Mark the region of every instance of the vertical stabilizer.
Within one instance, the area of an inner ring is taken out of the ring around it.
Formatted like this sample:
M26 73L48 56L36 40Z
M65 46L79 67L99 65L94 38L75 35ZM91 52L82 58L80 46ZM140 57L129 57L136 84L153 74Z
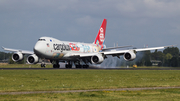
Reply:
M97 35L95 40L94 43L95 44L99 45L101 48L101 49L104 48L105 35L106 29L107 20L105 19L104 19L100 28Z

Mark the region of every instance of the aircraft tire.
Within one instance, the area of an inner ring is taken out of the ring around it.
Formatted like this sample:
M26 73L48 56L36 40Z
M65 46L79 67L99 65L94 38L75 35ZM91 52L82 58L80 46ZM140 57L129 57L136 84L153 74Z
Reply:
M54 63L53 68L60 68L60 65L59 64L55 64Z
M68 68L72 68L72 65L70 65L66 64L65 67Z
M89 68L89 65L83 65L83 68Z
M42 65L40 66L45 68L47 66L44 64L40 64Z
M76 65L76 68L81 68L83 66L81 65Z

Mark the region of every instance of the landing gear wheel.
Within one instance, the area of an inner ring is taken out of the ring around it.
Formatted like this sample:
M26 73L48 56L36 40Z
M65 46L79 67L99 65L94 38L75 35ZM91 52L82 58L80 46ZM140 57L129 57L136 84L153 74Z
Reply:
M83 68L89 68L89 65L83 65Z
M81 68L83 66L81 65L76 65L76 68Z
M67 61L66 65L65 63L65 68L72 68L72 62L71 61Z
M60 68L60 65L59 64L55 64L54 63L53 68Z
M65 67L68 68L72 68L72 65L66 64Z
M40 64L42 65L40 66L45 68L47 66L44 64Z
M54 60L50 60L50 61L53 65L53 68L60 68L59 61Z

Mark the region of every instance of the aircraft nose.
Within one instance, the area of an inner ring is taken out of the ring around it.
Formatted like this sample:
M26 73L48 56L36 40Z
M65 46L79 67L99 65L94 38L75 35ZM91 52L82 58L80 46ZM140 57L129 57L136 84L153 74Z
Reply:
M38 42L39 43L36 43L35 47L34 45L34 50L35 54L39 55L44 54L45 50L43 46L43 44Z

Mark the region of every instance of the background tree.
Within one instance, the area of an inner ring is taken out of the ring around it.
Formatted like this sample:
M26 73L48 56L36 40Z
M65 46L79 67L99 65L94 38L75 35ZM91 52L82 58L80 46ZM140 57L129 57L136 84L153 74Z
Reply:
M169 47L165 49L164 49L163 53L166 54L166 61L165 62L166 66L175 67L176 67L180 66L179 63L180 65L179 58L179 49L176 47Z
M151 60L153 60L162 61L158 63L158 66L166 66L175 67L179 67L180 65L179 50L177 47L169 47L167 48L162 51L155 50L154 52L148 51L140 52L138 53L143 54L143 57L137 61L136 62L137 65L140 66L152 66ZM137 54L137 58L138 56L140 54Z
M169 47L163 50L164 55L165 54L169 53L174 57L179 57L179 49L176 47Z
M143 56L141 60L142 64L142 66L152 66L152 63L150 61L151 55L151 51L146 51L142 52L143 54Z
M0 59L1 61L4 60L10 59L8 58L11 57L12 53L10 53L0 52Z
M5 61L9 63L10 64L25 64L26 62L26 57L28 56L25 55L23 60L16 62L15 63L12 59L12 53L0 52L0 61L6 62Z

